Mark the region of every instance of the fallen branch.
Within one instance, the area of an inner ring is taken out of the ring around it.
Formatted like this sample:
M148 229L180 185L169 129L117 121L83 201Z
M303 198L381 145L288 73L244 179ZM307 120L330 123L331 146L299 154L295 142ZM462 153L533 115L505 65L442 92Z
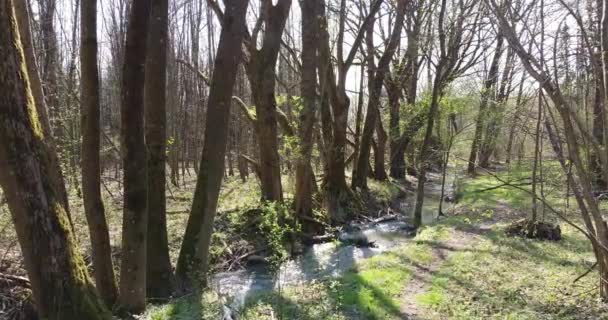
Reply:
M206 85L211 86L211 83L208 77L203 74L203 73L190 63L184 60L180 59L176 59L176 62L182 64L197 75L199 79L201 79Z
M30 289L32 287L28 278L19 276L1 273L0 274L0 280L2 280L12 282L19 286Z
M592 271L593 271L598 264L597 260L588 270L579 276L574 280L573 279L573 283L575 283L587 275Z
M505 187L516 187L514 186L521 187L533 184L530 182L526 182L528 183L511 184L513 183L505 183L495 186L482 189L473 191L476 193L478 193L490 191L498 189Z
M336 234L323 234L325 235L305 236L303 239L303 243L306 245L311 245L316 244L325 243L333 241L338 238Z
M253 114L249 107L245 104L243 100L236 96L232 96L232 98L237 104L240 108L242 112L246 117L249 122L254 126L257 120L254 112Z

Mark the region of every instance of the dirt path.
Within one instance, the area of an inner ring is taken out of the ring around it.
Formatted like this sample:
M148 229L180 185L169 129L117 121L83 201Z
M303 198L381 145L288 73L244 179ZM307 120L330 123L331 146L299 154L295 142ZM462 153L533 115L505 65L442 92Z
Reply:
M449 238L432 247L432 260L430 264L422 265L414 265L414 272L411 279L405 288L401 300L401 313L407 317L404 319L410 319L414 320L421 319L424 309L417 304L417 296L424 293L430 289L432 279L434 275L451 255L459 251L465 250L475 244L480 239L480 234L490 230L491 224L479 226L471 226L471 230L455 230L451 232Z

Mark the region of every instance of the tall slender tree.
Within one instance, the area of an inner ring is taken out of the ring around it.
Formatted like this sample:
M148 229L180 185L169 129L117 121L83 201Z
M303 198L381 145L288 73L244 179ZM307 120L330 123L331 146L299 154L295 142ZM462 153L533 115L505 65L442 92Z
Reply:
M230 117L230 104L238 70L242 55L241 47L245 34L245 17L248 5L248 0L225 0L226 12L219 15L222 22L222 28L214 64L214 68L208 102L206 128L204 136L204 143L198 176L192 207L181 248L176 269L176 275L183 286L191 286L194 280L201 280L203 285L207 283L205 279L209 263L208 257L220 188L224 170L224 160L228 135L228 125Z
M112 306L116 300L118 293L112 261L110 240L103 202L101 196L100 139L100 106L98 60L97 23L97 0L91 0L82 2L81 9L81 40L80 53L81 75L81 98L82 108L81 112L82 148L82 159L81 163L82 175L82 189L83 199L92 246L93 265L95 281L100 294L108 305Z
M146 282L147 288L147 296L151 298L168 298L172 291L172 268L169 253L166 219L166 203L165 198L166 172L166 81L168 14L168 0L157 0L152 3L148 39L148 49L145 74L145 88L144 92L145 114L145 137L148 154L147 155L148 194L147 199L148 221L147 262Z
M312 1L300 0L300 5L302 13L302 75L300 84L302 101L303 108L300 115L300 126L299 131L300 141L300 145L296 169L296 188L295 201L296 215L300 217L307 216L312 216L312 202L313 184L315 182L312 178L313 172L310 164L313 145L313 136L315 117L317 109L316 95L317 85L317 46L318 42L316 38L318 34L317 11L317 1Z
M144 92L146 48L151 2L146 0L133 0L127 30L122 75L121 100L121 141L123 154L124 188L122 247L122 260L121 264L119 302L126 312L138 313L145 310L146 298L146 246L148 218L146 209L147 201L147 169L146 149L144 137Z
M437 32L439 36L438 60L435 64L435 74L432 84L431 100L426 121L426 129L418 157L418 181L414 214L414 224L419 227L422 223L422 210L424 202L426 175L431 148L431 144L435 122L439 114L440 102L446 87L451 81L461 75L477 62L480 55L479 51L480 43L473 44L476 33L481 31L479 26L480 10L475 10L478 4L475 0L460 0L456 3L452 3L453 7L449 6L447 0L441 0L437 25Z

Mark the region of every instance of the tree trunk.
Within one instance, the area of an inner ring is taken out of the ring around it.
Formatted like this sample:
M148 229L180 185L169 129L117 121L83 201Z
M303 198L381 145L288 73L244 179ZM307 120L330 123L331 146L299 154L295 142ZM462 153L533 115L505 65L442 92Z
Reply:
M146 149L144 135L144 92L146 49L146 44L151 2L144 0L133 0L127 32L125 47L125 54L122 75L121 100L121 139L123 154L124 186L123 223L119 302L126 312L139 313L145 309L146 301L146 247L148 216L146 210L147 188L147 168Z
M84 207L89 229L92 246L93 273L99 293L109 307L113 306L118 295L118 291L113 267L108 226L106 220L104 206L101 195L100 142L100 104L99 87L97 27L97 0L83 1L81 8L81 43L80 52L81 74L81 98L82 108L81 112L82 148L82 159L81 163L82 175L82 188Z
M58 176L57 165L53 162L56 157L51 155L54 151L44 142L46 138L36 110L35 101L32 97L24 53L22 49L11 0L0 0L0 44L0 93L0 120L3 124L0 128L0 177L0 184L5 194L16 230L40 318L54 320L91 319L111 319L111 315L97 295L77 246L68 218L67 211L53 178Z
M506 58L506 63L502 73L499 89L497 89L493 101L490 102L486 129L479 153L479 166L483 168L489 168L490 159L496 152L496 143L502 127L502 118L505 105L508 99L512 78L512 71L515 55L513 51L509 49Z
M385 162L386 146L388 138L380 118L378 117L376 125L377 146L374 155L374 178L380 181L384 181L388 179L385 168Z
M302 16L302 73L300 86L303 108L300 115L300 126L299 131L300 141L300 145L296 169L295 204L296 216L301 217L312 217L312 195L315 182L312 178L312 171L311 160L313 144L313 135L316 109L317 67L317 22L316 1L300 1ZM309 225L306 219L301 219L305 232L312 232L314 227Z
M147 151L147 173L148 177L147 186L148 190L147 205L148 214L147 267L146 278L147 296L151 298L169 298L172 291L172 268L170 260L167 235L165 190L166 180L166 78L167 52L168 0L156 0L151 8L147 48L148 52L146 60L144 101L145 105L145 136Z
M251 84L253 98L256 108L257 121L255 126L258 140L259 149L262 199L269 201L283 201L281 180L280 161L278 150L278 140L277 109L275 93L275 86L276 80L275 71L283 32L291 5L291 0L279 0L274 6L268 1L262 6L265 11L262 18L265 26L262 43L262 48L250 50L251 54L250 61L246 67Z
M373 61L374 51L372 39L373 37L373 23L370 23L367 30L368 38L368 56L372 57L368 61L368 68L372 68L373 79L370 79L369 98L367 111L356 168L353 174L353 179L352 184L353 188L367 188L367 179L371 141L373 137L373 133L377 126L376 122L379 121L379 107L382 88L386 74L389 70L389 65L396 50L398 48L405 19L405 14L408 1L402 0L398 2L397 15L389 41L375 71ZM379 136L379 143L385 145L386 137ZM378 150L384 152L383 146ZM380 138L384 138L382 142ZM387 175L384 172L383 176Z
M482 142L482 137L487 115L487 106L490 99L493 95L493 89L498 79L498 69L504 41L504 37L499 33L497 37L497 42L494 56L487 74L481 94L481 98L478 115L475 124L475 131L470 152L467 172L471 175L474 175L476 171L476 165L478 153Z
M386 81L385 86L388 96L388 101L390 112L389 130L390 140L389 146L390 148L390 176L395 179L405 179L405 158L404 149L399 147L399 139L401 135L400 124L400 103L402 95L401 89L398 83L394 83L394 78Z
M441 61L437 68L435 82L433 85L432 97L427 120L427 124L423 142L420 149L418 178L417 193L414 214L414 223L417 227L422 225L422 208L424 200L424 188L426 177L426 163L432 138L433 129L435 117L437 116L442 88L442 84L440 79L442 71Z
M14 0L14 6L15 14L18 25L26 63L28 77L30 81L30 86L35 102L36 110L39 115L41 125L46 137L45 142L49 147L56 151L56 147L53 137L41 80L31 35L30 18L27 0ZM56 170L52 170L52 173L58 175L52 179L56 184L55 188L60 194L60 198L64 204L68 211L68 217L71 224L71 218L68 206L68 197L58 156L56 152L51 152L50 156L54 158L52 162L57 166Z
M44 51L42 62L42 82L44 89L46 103L50 111L50 121L54 136L58 143L58 149L60 153L63 152L64 138L62 127L62 121L60 113L59 85L58 81L60 69L59 58L58 43L54 28L54 18L56 10L56 1L54 0L40 2L40 29L42 37L42 47Z
M205 286L209 261L208 256L217 204L223 173L228 131L228 124L230 117L230 105L238 68L242 55L241 47L244 35L245 17L249 1L237 0L226 0L226 11L224 15L218 49L214 64L214 68L207 108L207 117L203 148L198 178L193 200L192 208L184 236L176 269L176 274L184 286L188 287L192 285L194 280L200 280Z

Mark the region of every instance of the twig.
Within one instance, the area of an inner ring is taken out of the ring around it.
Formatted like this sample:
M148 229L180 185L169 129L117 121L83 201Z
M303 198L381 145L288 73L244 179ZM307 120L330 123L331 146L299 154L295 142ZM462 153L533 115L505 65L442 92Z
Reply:
M592 271L593 271L598 264L597 260L588 270L581 275L576 278L573 282L574 283L575 283L587 275Z

